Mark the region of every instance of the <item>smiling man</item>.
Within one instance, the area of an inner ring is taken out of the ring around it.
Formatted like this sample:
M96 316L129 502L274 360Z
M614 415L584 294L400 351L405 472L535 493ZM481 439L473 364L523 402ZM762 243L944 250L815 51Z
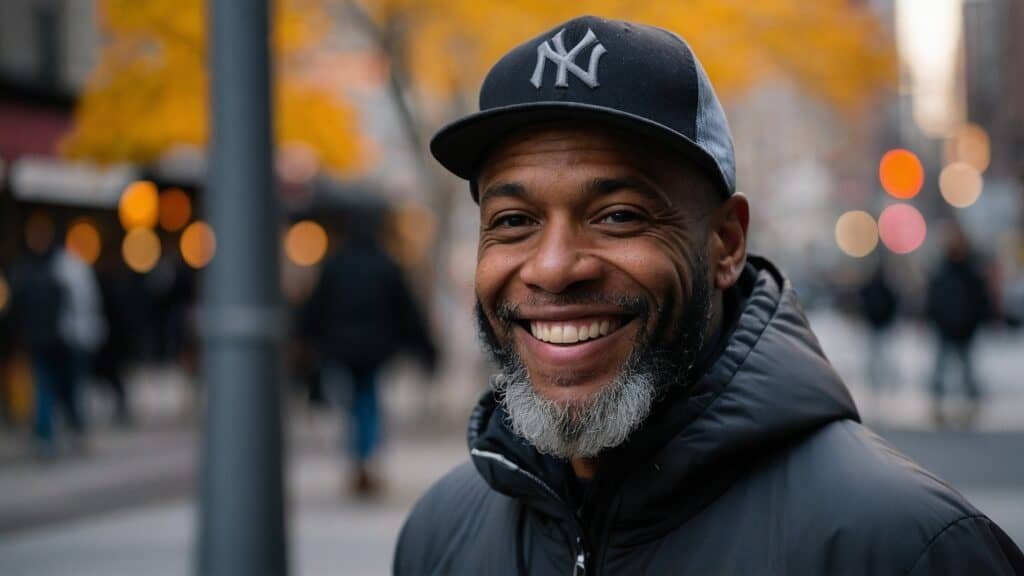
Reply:
M438 132L430 147L438 161L469 182L481 214L476 282L478 331L498 370L470 420L468 438L471 460L442 479L417 503L400 536L393 569L398 574L848 574L1024 573L1024 557L1005 534L962 497L861 426L849 393L824 357L786 278L766 260L746 255L749 202L735 191L733 148L726 119L700 63L681 39L660 29L585 16L565 23L511 51L492 68L481 89L479 111Z

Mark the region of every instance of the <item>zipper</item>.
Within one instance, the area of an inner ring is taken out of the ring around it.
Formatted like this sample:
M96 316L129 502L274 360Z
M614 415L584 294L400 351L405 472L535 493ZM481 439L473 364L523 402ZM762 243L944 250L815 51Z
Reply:
M572 576L585 576L587 569L586 563L588 554L583 536L583 530L578 517L575 512L571 511L565 502L550 486L537 476L519 466L501 454L472 448L470 452L471 456L492 460L511 470L521 474L528 478L539 486L550 496L562 505L564 509L569 510L569 515L576 532L575 539L574 562Z
M573 576L585 576L586 572L586 552L581 537L577 535L576 542L577 550L573 572Z

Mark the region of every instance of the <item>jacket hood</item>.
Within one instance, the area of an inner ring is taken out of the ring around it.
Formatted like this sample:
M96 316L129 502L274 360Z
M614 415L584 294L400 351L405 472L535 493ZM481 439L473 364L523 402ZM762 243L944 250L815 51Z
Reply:
M860 420L850 394L822 352L788 280L767 260L751 256L739 283L746 300L719 354L690 387L676 387L660 400L645 424L620 446L602 454L599 469L579 508L578 488L569 463L539 453L506 427L506 414L491 391L483 395L470 420L468 440L475 467L493 489L554 517L580 513L586 521L606 522L638 542L659 536L702 509L742 474L780 448L835 420Z

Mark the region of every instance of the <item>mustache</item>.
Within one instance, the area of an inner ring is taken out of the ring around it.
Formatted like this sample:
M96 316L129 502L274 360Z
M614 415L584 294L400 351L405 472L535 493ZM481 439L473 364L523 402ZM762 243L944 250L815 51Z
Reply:
M542 296L534 295L528 296L523 302L515 303L508 301L501 301L496 304L495 311L495 318L506 332L511 330L512 324L519 319L519 311L523 305L534 307L553 307L575 305L594 305L613 306L619 309L623 315L647 317L650 312L650 305L645 299L639 296L608 294L589 292L556 294Z

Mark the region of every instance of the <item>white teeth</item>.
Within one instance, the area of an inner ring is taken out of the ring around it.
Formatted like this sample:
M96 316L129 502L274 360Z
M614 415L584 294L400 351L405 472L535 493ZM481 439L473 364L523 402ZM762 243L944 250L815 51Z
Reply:
M608 320L602 320L580 325L568 322L559 323L555 322L530 322L529 327L531 334L539 340L551 343L566 344L571 344L598 338L608 334L613 330L612 322Z

